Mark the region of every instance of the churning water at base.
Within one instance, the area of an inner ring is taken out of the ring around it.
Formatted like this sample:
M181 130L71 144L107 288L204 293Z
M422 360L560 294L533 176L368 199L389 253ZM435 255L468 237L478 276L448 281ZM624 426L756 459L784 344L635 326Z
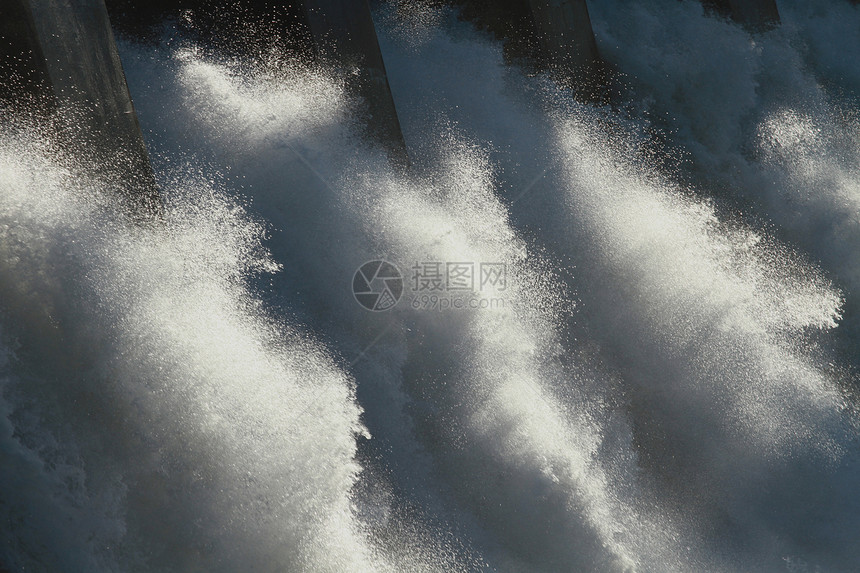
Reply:
M860 125L852 109L860 75L848 41L829 39L835 26L859 34L859 9L841 2L781 3L784 27L753 38L734 25L705 16L697 2L607 2L592 9L603 55L626 76L623 111L579 105L545 79L504 65L500 46L431 4L394 2L377 14L383 51L414 166L408 174L389 167L384 150L362 140L355 107L335 76L295 66L274 54L259 61L220 62L179 41L173 49L121 45L126 71L167 204L162 221L129 221L109 182L83 173L46 133L8 122L0 135L0 538L0 565L14 571L854 571L860 567L860 510L855 368ZM476 307L438 309L412 282L435 263L504 265L506 281L475 285ZM378 258L393 262L404 273L405 295L396 308L375 314L357 304L350 289L356 268Z

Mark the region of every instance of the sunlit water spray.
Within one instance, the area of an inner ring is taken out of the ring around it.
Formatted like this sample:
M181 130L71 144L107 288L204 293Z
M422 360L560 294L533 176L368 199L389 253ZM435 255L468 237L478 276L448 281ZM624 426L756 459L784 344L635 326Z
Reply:
M28 305L8 310L11 332L29 342L56 350L56 356L22 346L19 361L7 362L4 393L14 401L6 406L19 437L32 433L30 416L45 416L44 428L78 455L69 492L63 492L58 462L71 454L48 443L6 442L12 453L46 456L28 468L50 487L39 493L60 507L34 522L25 518L33 508L4 505L13 552L3 558L10 566L70 570L130 569L237 570L243 569L380 570L385 564L373 558L353 517L349 493L360 467L354 462L355 435L364 433L354 399L354 382L337 367L334 358L302 327L273 321L248 289L251 277L279 269L259 243L264 229L209 181L185 166L166 184L167 206L163 220L142 226L129 225L110 197L110 186L58 167L42 149L6 139L2 148L4 290L16 292ZM56 360L58 366L27 363L27 359ZM109 518L118 520L115 531L101 532ZM98 475L108 475L105 492L98 487ZM78 544L62 541L82 530ZM100 497L108 497L112 504L100 508ZM33 412L16 411L28 403Z
M846 327L841 332L856 341L856 315L857 263L853 246L857 242L856 201L858 124L855 110L860 79L856 66L860 9L850 3L826 1L796 2L788 0L779 4L783 24L770 32L752 35L726 21L708 17L697 2L657 2L635 5L623 1L598 4L593 11L596 33L602 41L604 55L620 70L634 92L632 106L662 128L693 158L692 169L717 194L742 206L747 215L777 224L777 232L786 240L800 246L831 273L846 293ZM649 51L635 48L644 45L653 46Z
M24 311L8 310L6 353L1 444L19 462L1 474L6 484L32 480L38 492L5 506L9 552L0 556L14 567L78 570L289 570L734 571L845 566L858 558L848 541L857 531L851 426L827 336L839 323L843 295L805 256L764 233L732 220L651 164L635 128L609 110L592 110L502 64L500 48L434 8L401 9L383 15L381 41L416 168L408 174L389 168L384 150L362 140L352 119L356 107L333 75L271 62L218 63L191 47L162 52L122 45L128 77L144 127L152 140L167 206L163 222L130 226L110 199L110 185L71 171L33 135L2 138L0 211L4 289L28 303ZM357 304L349 290L356 267L379 257L396 263L406 276L421 262L505 263L508 285L483 292L504 302L492 308L439 311L411 307L409 291L395 310L372 314ZM775 115L760 133L789 128ZM87 524L69 531L69 518Z

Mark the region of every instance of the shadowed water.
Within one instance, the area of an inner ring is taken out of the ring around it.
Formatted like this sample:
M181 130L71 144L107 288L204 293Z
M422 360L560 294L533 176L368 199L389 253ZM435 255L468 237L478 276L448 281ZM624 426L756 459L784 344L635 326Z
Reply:
M389 166L384 149L362 139L356 105L329 71L300 67L272 52L256 61L219 61L180 41L157 48L121 44L124 65L165 198L163 221L129 222L106 181L82 172L41 130L6 122L0 137L0 285L3 297L0 423L0 562L12 571L851 571L859 564L854 367L853 189L857 186L856 121L850 113L856 74L828 39L830 24L860 20L857 8L835 2L781 6L784 27L757 37L704 14L697 2L606 3L591 10L600 50L620 73L621 106L598 109L575 102L545 79L504 64L501 46L430 3L391 3L376 14L382 49L413 165L408 173ZM470 296L497 301L487 308L427 309L412 268L437 262L505 264L506 283L478 285ZM395 309L372 314L355 302L350 286L357 267L376 258L390 261L404 273L405 293Z

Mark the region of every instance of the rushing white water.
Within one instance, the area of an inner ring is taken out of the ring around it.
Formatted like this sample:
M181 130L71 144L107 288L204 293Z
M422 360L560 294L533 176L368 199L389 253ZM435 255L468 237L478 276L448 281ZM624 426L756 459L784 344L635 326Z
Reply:
M167 205L162 221L129 223L107 182L84 173L39 130L6 126L0 134L0 277L3 343L0 364L0 565L12 571L850 571L860 567L857 448L854 404L856 261L857 122L851 110L859 71L840 56L831 29L857 35L860 10L843 2L780 3L784 26L754 38L733 24L706 16L696 1L652 3L612 2L591 8L601 53L624 75L625 112L577 104L547 80L504 65L500 47L433 3L396 2L377 13L381 45L414 167L407 174L388 165L384 150L361 139L352 102L334 77L271 57L258 62L217 62L189 46L152 48L121 44L124 64ZM508 281L475 289L487 308L421 308L426 300L412 290L413 269L429 262L504 263ZM403 271L407 292L393 310L373 314L357 304L349 287L357 267L384 258Z

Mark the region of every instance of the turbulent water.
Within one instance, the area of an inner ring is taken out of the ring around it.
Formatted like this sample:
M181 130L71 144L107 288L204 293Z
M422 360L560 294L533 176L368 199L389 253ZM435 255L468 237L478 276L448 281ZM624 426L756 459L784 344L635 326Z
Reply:
M520 571L633 572L860 571L860 466L857 421L860 314L860 8L845 0L780 1L781 27L756 35L705 13L698 1L590 2L598 49L618 74L616 102L602 108L577 102L548 78L505 63L500 44L431 2L391 2L374 15L412 166L408 171L389 166L385 150L361 136L361 108L329 70L304 67L275 52L251 61L221 61L169 32L159 47L120 43L121 56L166 203L160 221L130 221L110 182L88 173L43 130L7 121L0 133L0 568L12 571ZM372 260L388 260L403 273L404 293L396 308L369 312L352 296L355 269ZM430 279L451 266L471 268L473 283L464 292Z

